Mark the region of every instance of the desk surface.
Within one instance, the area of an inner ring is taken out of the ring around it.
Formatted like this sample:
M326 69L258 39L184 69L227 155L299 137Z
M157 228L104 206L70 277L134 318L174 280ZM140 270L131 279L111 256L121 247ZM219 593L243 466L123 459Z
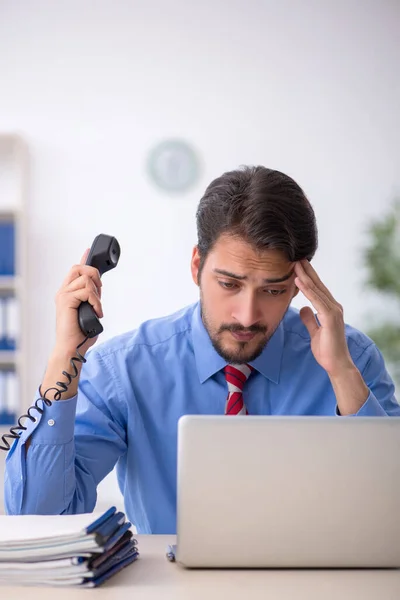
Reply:
M9 600L55 600L75 600L96 598L100 600L138 599L143 600L212 600L216 599L243 600L323 600L400 600L400 570L220 570L189 570L167 560L165 556L166 545L175 541L174 536L143 536L137 535L140 558L98 589L15 587L0 587L0 597Z

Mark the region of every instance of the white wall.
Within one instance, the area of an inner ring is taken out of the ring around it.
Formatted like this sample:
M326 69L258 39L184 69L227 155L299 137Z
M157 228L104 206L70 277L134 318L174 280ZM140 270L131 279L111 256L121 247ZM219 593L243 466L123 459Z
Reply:
M29 198L30 305L29 386L33 393L40 379L54 339L54 295L64 276L99 231L116 235L123 249L119 268L104 278L104 338L134 327L144 319L168 313L198 298L189 274L190 250L195 241L194 213L200 196L212 178L243 163L259 163L285 171L304 187L316 209L320 233L320 248L315 263L324 281L345 307L347 321L363 329L371 301L362 296L361 246L367 220L385 207L400 187L400 87L398 75L400 4L394 0L280 0L203 0L202 4L178 0L114 1L100 0L3 0L0 4L0 131L19 131L27 140L31 155L31 180ZM145 158L152 145L167 136L183 136L193 143L203 158L203 174L197 187L184 197L169 197L155 189L145 175Z

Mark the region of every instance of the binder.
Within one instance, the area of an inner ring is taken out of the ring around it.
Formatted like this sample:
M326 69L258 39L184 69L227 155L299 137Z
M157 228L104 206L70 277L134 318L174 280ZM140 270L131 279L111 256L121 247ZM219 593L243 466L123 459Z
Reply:
M78 586L83 587L97 587L124 568L137 560L139 556L137 541L133 536L130 523L122 512L111 506L108 510L94 519L92 514L81 515L39 516L24 515L12 516L0 516L0 585Z
M11 276L15 274L15 225L13 221L4 221L0 220L0 276Z
M17 300L13 294L4 294L0 296L0 350L14 351L17 347L18 327L18 313Z
M17 375L14 369L4 368L0 368L0 425L12 425L15 423L16 413L16 409L18 405L18 386Z
M19 399L18 378L16 370L14 369L8 369L4 371L5 381L5 411L11 415L15 415L19 405Z
M18 320L18 311L17 300L15 296L11 294L5 298L5 309L6 313L5 318L5 336L6 350L13 351L17 349L18 341L18 331L19 327Z
M6 298L0 295L0 350L6 350L6 339L7 323L6 302Z

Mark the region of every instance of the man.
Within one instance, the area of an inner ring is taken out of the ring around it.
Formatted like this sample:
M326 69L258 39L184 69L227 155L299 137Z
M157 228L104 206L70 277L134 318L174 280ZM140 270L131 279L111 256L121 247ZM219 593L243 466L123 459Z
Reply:
M191 269L194 282L200 289L200 302L170 316L145 322L136 330L118 336L86 352L95 340L89 340L81 350L87 361L60 401L53 403L36 423L30 423L8 453L5 499L7 513L64 513L91 512L96 504L96 486L117 464L118 482L124 497L126 514L140 533L176 533L176 468L177 422L182 414L235 414L363 416L400 415L400 407L394 396L394 387L379 350L367 336L344 324L342 308L321 281L310 262L317 248L317 231L313 209L300 187L288 175L262 167L248 167L223 174L209 185L197 211L198 243L192 254ZM101 318L101 282L97 270L85 265L86 253L80 264L72 268L57 295L56 343L39 393L54 399L54 388L63 370L72 372L70 362L83 338L76 319L79 303L88 300ZM299 312L289 307L299 290L313 303L317 317L308 306Z

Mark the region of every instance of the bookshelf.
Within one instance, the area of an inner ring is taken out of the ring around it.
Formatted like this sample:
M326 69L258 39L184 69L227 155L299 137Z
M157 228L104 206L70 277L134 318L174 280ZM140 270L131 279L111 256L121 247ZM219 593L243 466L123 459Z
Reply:
M13 134L0 134L0 436L7 431L10 425L16 424L18 418L25 410L29 404L27 393L27 372L26 281L27 274L26 227L27 150L24 142L20 136Z

